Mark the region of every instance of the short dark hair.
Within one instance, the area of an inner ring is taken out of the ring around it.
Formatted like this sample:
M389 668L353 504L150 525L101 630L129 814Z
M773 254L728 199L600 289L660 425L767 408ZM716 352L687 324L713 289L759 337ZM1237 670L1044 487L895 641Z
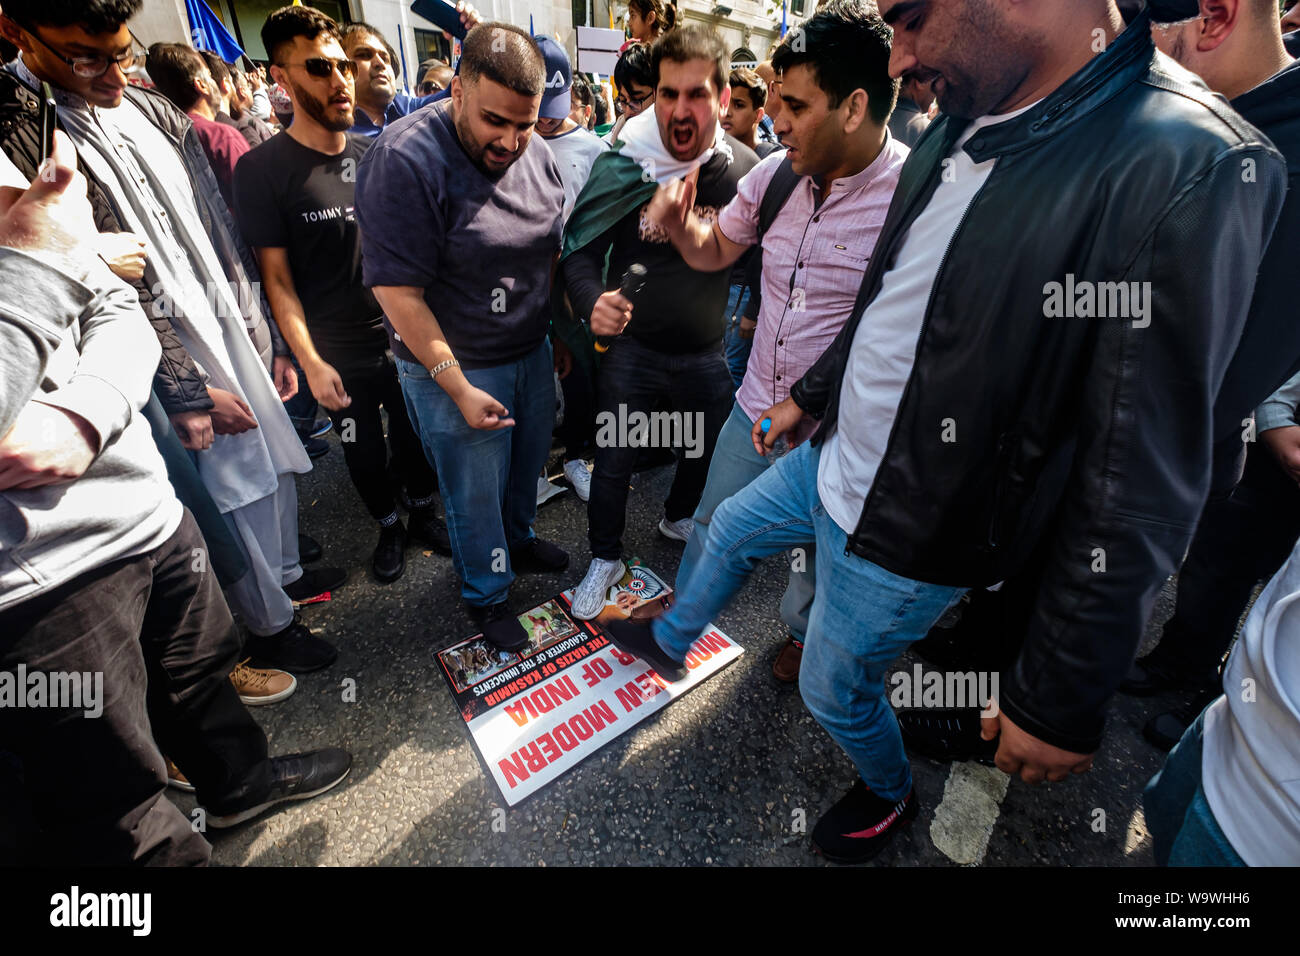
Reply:
M199 53L205 62L212 77L219 87L228 84L233 87L234 83L230 68L218 55L210 51L200 50Z
M3 13L21 26L51 26L56 27L79 26L92 35L115 32L141 9L143 0L3 0Z
M656 86L649 44L637 42L630 45L626 48L617 61L612 75L615 86L622 90L632 83L652 89Z
M661 62L666 61L680 63L700 59L712 62L714 66L713 77L715 87L719 95L727 84L730 57L726 46L717 34L703 25L691 24L665 32L651 46L653 86L658 87Z
M477 25L464 38L459 66L462 83L472 82L483 76L524 96L541 96L545 90L546 75L545 62L541 52L531 36L520 28L505 23L490 22Z
M295 38L301 36L311 41L323 33L341 41L341 36L337 23L321 11L309 6L285 6L274 11L268 16L261 29L261 40L271 63L278 65L285 46L292 45Z
M380 31L372 25L363 21L353 21L342 28L341 41L345 48L352 42L354 37L360 34L367 34L382 42L387 51L393 70L394 76L401 76L401 67L398 54Z
M208 66L198 52L182 44L158 42L150 46L147 55L146 67L150 78L158 89L182 111L189 112L200 99L200 94L194 85L208 73Z
M738 87L746 90L755 109L763 107L766 101L767 93L767 87L761 76L751 68L740 67L732 70L729 79L729 85L733 90Z
M857 89L863 89L869 97L869 112L875 123L884 124L894 109L900 83L889 75L892 31L880 16L874 3L868 4L858 0L832 0L802 25L789 32L772 55L772 67L779 74L797 65L807 65L834 109Z

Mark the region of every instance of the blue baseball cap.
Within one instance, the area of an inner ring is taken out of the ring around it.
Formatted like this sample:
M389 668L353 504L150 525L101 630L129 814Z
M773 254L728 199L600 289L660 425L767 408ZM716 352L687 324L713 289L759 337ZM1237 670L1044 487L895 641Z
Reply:
M571 108L572 68L565 49L549 36L540 35L533 37L544 58L546 75L545 88L539 110L539 117L551 119L563 119L569 115Z

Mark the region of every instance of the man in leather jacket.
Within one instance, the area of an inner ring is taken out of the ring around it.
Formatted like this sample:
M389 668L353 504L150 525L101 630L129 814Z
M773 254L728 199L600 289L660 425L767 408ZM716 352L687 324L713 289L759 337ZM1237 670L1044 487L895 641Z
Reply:
M822 420L820 431L717 510L701 564L670 613L649 626L617 625L614 640L670 675L758 558L816 539L820 571L799 686L809 709L853 758L862 780L817 823L812 842L829 858L855 862L871 858L917 809L898 728L883 691L886 668L967 590L1014 576L1036 550L1046 557L1024 649L1003 678L984 732L1000 735L996 764L1032 783L1087 771L1102 737L1104 707L1131 662L1154 599L1183 556L1210 486L1214 399L1244 325L1258 266L1285 195L1285 164L1273 146L1190 74L1154 51L1146 12L1125 30L1113 0L1038 0L1011 5L984 0L881 0L880 13L894 27L892 74L932 80L941 113L909 157L848 326L770 416L767 437L755 426L755 450L766 450L806 412Z

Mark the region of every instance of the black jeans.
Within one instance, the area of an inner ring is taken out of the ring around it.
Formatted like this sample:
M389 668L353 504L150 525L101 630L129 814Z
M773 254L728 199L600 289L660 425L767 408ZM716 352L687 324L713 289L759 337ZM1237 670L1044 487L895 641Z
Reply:
M566 462L587 457L595 448L595 397L592 376L575 357L570 373L560 381L565 403L564 420L555 430L556 437L565 448L564 457Z
M47 830L58 862L85 865L178 865L207 863L211 847L164 795L167 779L160 748L172 758L196 787L199 801L214 814L258 803L270 792L271 770L265 735L240 700L228 677L241 655L242 643L206 555L205 544L188 510L174 535L153 552L108 564L0 613L0 669L14 674L19 663L33 670L102 673L102 715L88 718L80 709L0 708L0 748L20 755L38 821Z
M381 521L395 512L394 481L404 485L409 498L418 501L432 496L437 491L437 480L409 418L393 358L387 353L358 362L355 358L346 364L334 364L352 403L346 408L328 413L340 438L350 477L368 511L376 521ZM387 447L380 411L381 405L388 415ZM391 449L391 482L389 463Z
M673 446L677 456L676 473L664 508L670 522L692 516L701 499L717 437L731 409L734 387L720 347L697 353L669 354L650 349L628 336L620 336L603 358L597 391L596 452L588 509L590 545L593 557L614 560L621 558L629 482L640 448ZM648 416L651 426L638 432L636 425L640 416Z

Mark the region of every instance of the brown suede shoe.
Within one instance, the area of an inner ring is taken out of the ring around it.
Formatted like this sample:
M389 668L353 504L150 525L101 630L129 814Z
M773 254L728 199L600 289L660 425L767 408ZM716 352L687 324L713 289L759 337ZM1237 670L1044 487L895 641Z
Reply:
M786 683L795 683L798 679L802 654L803 644L792 637L790 637L775 659L772 666L772 673L777 680Z

